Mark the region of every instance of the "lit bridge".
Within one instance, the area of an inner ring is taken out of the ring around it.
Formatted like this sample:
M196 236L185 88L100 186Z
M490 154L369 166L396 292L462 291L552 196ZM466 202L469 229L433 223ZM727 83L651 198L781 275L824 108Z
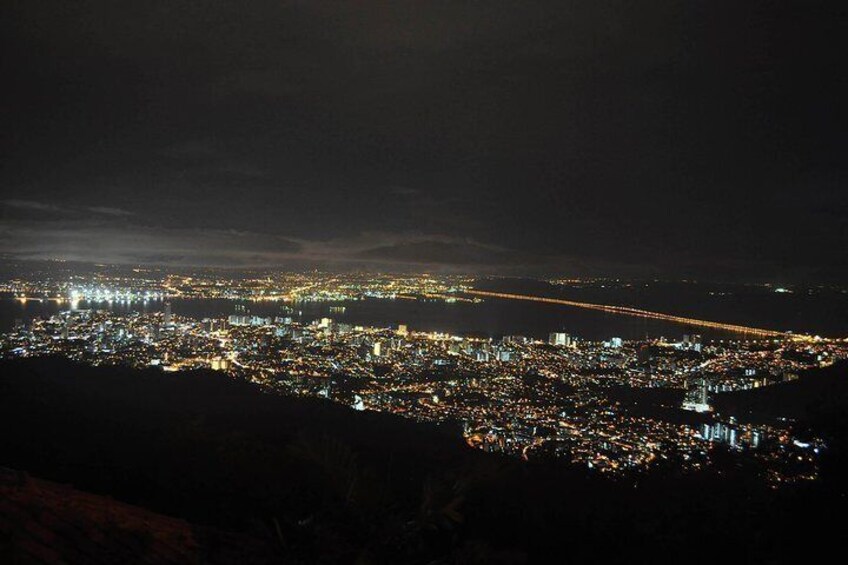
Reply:
M485 297L529 301L569 306L600 311L613 314L624 315L665 321L738 333L761 337L780 338L793 337L802 339L805 337L786 332L697 319L644 310L630 307L598 304L553 298L526 295L473 290L467 290L463 292L473 295Z

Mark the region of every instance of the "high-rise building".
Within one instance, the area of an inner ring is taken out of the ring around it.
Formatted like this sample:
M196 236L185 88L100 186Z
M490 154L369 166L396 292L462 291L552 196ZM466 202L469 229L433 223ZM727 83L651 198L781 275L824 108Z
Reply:
M229 360L221 357L217 357L212 359L210 363L212 370L221 371L226 371L229 366Z
M171 325L172 319L171 301L166 301L164 305L164 310L163 325L167 326Z
M708 380L703 377L699 377L688 380L687 385L687 390L681 407L686 410L698 412L710 412L712 408L709 403L708 392Z
M401 323L398 327L397 333L399 336L406 337L408 334L408 330L407 325Z
M700 353L702 349L702 339L701 335L697 334L692 334L690 337L690 345L692 349Z
M571 346L571 337L568 333L556 332L549 334L549 344L556 346Z
M700 352L702 348L702 339L701 335L697 334L684 334L682 341L682 346L687 349L691 349Z
M502 337L501 343L506 345L509 344L526 344L530 341L528 337L517 335L506 335Z
M251 317L246 315L233 314L228 317L228 323L232 326L239 326L250 325L251 321Z
M262 327L263 326L268 326L272 325L272 321L273 321L271 317L265 317L254 315L249 317L249 325L254 326Z

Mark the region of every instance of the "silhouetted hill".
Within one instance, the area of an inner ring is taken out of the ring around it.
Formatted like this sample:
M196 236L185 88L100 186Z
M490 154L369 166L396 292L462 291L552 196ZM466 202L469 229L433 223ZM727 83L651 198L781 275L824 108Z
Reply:
M713 403L720 412L733 415L747 421L772 422L778 417L788 418L795 421L794 425L799 434L822 437L828 443L828 450L823 454L822 479L844 496L848 489L848 424L848 362L841 362L826 368L809 370L800 374L798 380L778 385L745 391L717 395Z
M808 554L812 547L842 551L843 539L831 517L845 511L845 479L835 470L822 483L772 490L747 471L744 458L729 458L709 472L681 476L673 469L662 469L632 480L611 481L558 462L527 463L467 449L455 428L418 424L385 414L356 412L328 402L277 397L210 371L181 374L81 366L59 359L0 362L0 464L101 496L106 496L215 531L229 531L273 549L279 562L443 563L602 562L712 562L728 559L780 563Z
M745 418L768 421L780 417L826 425L848 408L848 363L842 362L826 368L809 370L800 374L797 380L775 386L764 387L745 391L719 394L712 400L717 410Z

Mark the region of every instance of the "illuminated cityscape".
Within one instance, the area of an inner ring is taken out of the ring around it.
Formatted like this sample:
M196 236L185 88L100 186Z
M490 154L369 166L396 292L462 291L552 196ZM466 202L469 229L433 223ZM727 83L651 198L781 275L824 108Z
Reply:
M713 449L752 453L762 466L763 475L774 484L816 479L818 455L827 447L822 439L803 440L795 436L790 422L753 423L714 411L710 398L723 393L766 387L795 380L802 371L829 366L848 357L848 342L776 332L670 316L671 321L741 331L737 339L707 339L691 332L677 339L662 338L589 340L564 332L551 333L547 340L512 334L488 338L418 330L403 322L382 328L333 320L359 300L464 302L481 309L485 299L517 298L513 295L475 290L473 278L314 273L274 273L257 278L220 278L210 275L139 274L139 278L104 275L88 280L9 281L3 289L22 303L32 300L56 301L56 313L21 324L2 336L0 350L5 357L61 356L91 365L125 365L137 368L157 367L166 372L197 369L214 369L282 395L320 397L360 410L385 412L424 422L459 424L468 446L525 459L558 457L606 475L641 473L659 465L695 470L709 466ZM233 313L214 317L189 317L173 314L172 300L226 299ZM310 320L300 308L309 303L326 303L326 314ZM253 304L278 302L273 316L252 313ZM642 391L664 391L671 394L653 407ZM609 312L631 316L633 309L603 307ZM555 308L572 302L538 298Z
M603 0L469 1L8 0L0 3L0 112L0 565L293 565L790 564L813 562L848 553L840 517L848 514L848 84L848 14L844 0Z

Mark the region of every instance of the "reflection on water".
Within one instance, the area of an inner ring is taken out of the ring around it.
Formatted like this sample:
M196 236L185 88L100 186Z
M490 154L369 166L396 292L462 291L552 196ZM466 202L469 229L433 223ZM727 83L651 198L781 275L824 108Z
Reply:
M615 336L627 339L663 336L677 338L692 331L684 325L550 305L494 300L476 304L435 301L385 300L371 298L356 301L299 303L287 305L276 302L252 302L244 304L249 313L262 316L287 315L305 323L325 316L348 324L384 327L406 324L410 329L497 338L506 335L515 334L543 338L550 332L563 331L588 339L599 340ZM87 309L109 309L117 313L161 311L164 305L162 299L133 302L89 302L25 301L4 298L0 303L0 330L9 330L17 319L25 322L40 316L47 317L59 311L72 308ZM200 319L206 317L225 317L235 312L236 302L223 299L205 299L189 300L173 299L171 308L175 314ZM723 332L695 330L708 338L734 337Z

